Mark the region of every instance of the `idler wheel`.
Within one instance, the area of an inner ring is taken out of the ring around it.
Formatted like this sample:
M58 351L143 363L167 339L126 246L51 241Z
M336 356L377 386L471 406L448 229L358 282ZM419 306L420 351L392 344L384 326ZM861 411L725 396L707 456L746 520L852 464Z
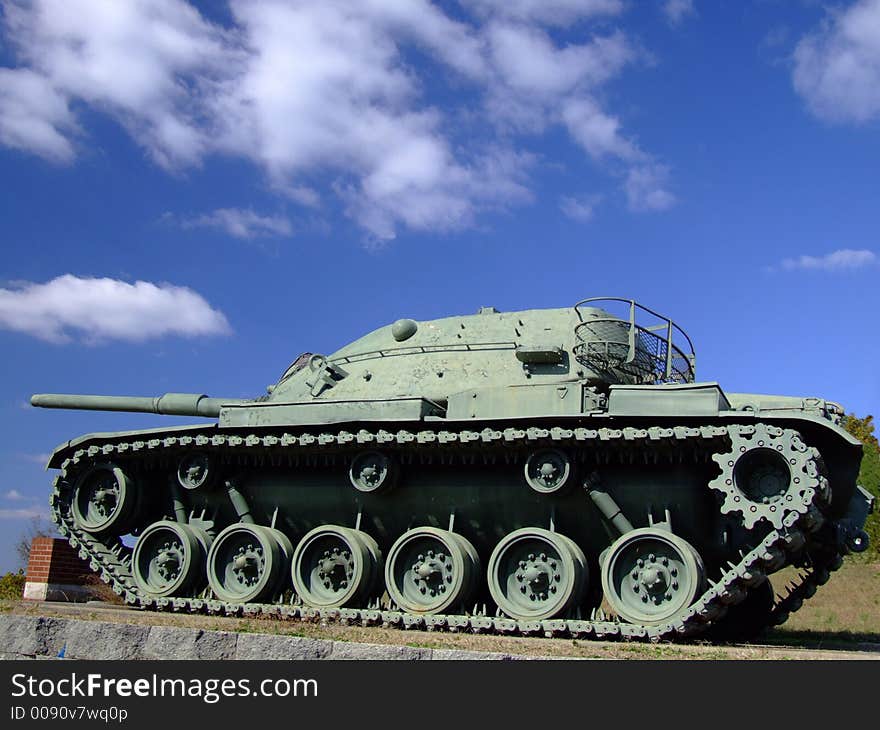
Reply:
M478 555L474 547L466 538L452 532L426 526L408 530L396 540L390 549L385 567L385 584L390 597L403 611L419 614L438 614L464 605L472 594L480 571Z
M525 465L525 478L529 487L536 492L542 494L560 494L565 492L570 485L572 468L568 456L563 452L557 449L541 449L530 454Z
M521 620L543 620L563 615L576 604L583 593L588 576L588 568L584 554L574 541L564 535L544 529L527 527L511 532L500 541L493 551L488 564L488 582L491 595L502 612L513 618Z
M339 607L362 604L369 595L378 575L381 555L376 541L365 532L335 525L323 525L312 530L304 536L297 546L292 563L292 579L294 588L305 604L316 607Z
M288 573L290 557L293 551L291 543L283 533L272 528L246 523L237 523L227 527L217 535L209 551L207 562L208 583L218 599L232 603L256 602L269 599L277 590Z
M118 467L112 464L98 464L85 472L75 481L71 508L75 522L82 530L95 535L119 535L127 532L136 509L137 497L133 481Z
M622 619L634 623L653 625L660 624L682 613L702 591L705 581L703 562L698 553L688 542L666 530L648 527L634 530L623 535L609 548L602 566L602 584L606 600Z
M135 545L132 558L132 564L135 581L143 592L156 597L166 597L187 594L200 589L206 581L205 562L211 538L201 529L182 523L163 520L152 524L141 533Z
M396 464L386 455L377 451L366 451L358 454L353 458L349 473L350 481L357 491L368 493L376 493L390 489L396 481L397 475Z

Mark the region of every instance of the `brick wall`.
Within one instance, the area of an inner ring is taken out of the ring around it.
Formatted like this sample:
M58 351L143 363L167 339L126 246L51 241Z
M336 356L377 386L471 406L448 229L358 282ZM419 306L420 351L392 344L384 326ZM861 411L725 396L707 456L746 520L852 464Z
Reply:
M58 538L38 537L32 541L29 561L27 571L27 581L38 583L54 583L74 585L83 585L91 573L88 563L80 559L77 552L70 546L66 540Z

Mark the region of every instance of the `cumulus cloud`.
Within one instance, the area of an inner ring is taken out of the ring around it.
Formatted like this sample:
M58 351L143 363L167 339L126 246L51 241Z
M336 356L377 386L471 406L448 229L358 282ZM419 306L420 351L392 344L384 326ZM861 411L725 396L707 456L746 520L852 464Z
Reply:
M557 25L563 25L587 18L606 15L616 15L623 10L623 0L460 0L460 4L478 14L499 16L522 21L540 22Z
M135 3L107 3L100 0L68 0L63 3L46 0L27 2L12 0L3 4L8 36L19 56L57 92L69 99L79 99L113 115L148 150L158 163L170 167L196 162L206 147L206 135L199 123L199 100L208 91L211 82L236 56L223 30L205 21L196 9L178 0L151 0ZM59 125L51 118L45 120L60 134Z
M780 266L784 270L816 270L832 272L859 269L877 263L878 257L874 252L864 249L840 249L824 256L816 256L804 255L783 260Z
M616 75L636 54L624 36L619 33L594 38L586 43L559 47L543 29L523 25L494 22L488 27L488 37L493 61L506 85L523 94L537 94L541 97L554 99L577 88L594 88Z
M209 213L182 220L180 225L185 228L210 228L222 231L228 235L242 239L271 236L289 236L292 232L292 226L289 220L282 216L272 216L260 215L250 209L225 208L215 210Z
M70 341L75 333L88 341L121 340L138 342L169 335L190 336L221 335L231 331L224 313L213 308L197 293L185 287L139 281L132 283L106 278L83 278L68 274L44 283L23 283L11 288L0 288L0 328L24 333L49 342L62 343Z
M528 174L535 160L528 137L559 126L593 159L626 177L632 168L659 165L624 130L623 121L600 101L602 88L643 56L625 32L606 26L626 8L622 0L462 0L457 14L430 0L327 0L317 3L306 0L230 0L227 24L212 23L187 0L141 0L135 3L107 3L100 0L4 0L4 28L20 67L0 70L0 143L68 163L76 156L75 134L88 141L73 111L86 105L117 120L158 165L175 170L197 165L213 154L248 160L265 172L270 188L297 204L313 207L332 200L377 240L392 239L400 228L435 231L472 226L481 212L529 201ZM201 222L243 237L283 233L283 221L236 209L212 213ZM564 43L550 31L563 24L572 31Z
M530 201L532 196L523 182L525 171L532 162L531 156L504 150L490 151L467 167L455 165L431 166L430 159L431 154L443 154L443 150L423 148L416 142L410 150L402 149L383 163L359 186L338 191L348 204L347 212L379 241L394 238L396 224L401 221L413 229L448 231L459 229L472 224L479 209L494 205L501 206L512 201Z
M566 217L578 222L587 222L592 220L596 208L601 201L601 196L597 195L584 195L580 196L563 196L560 200L560 209Z
M591 157L598 158L611 156L634 162L644 156L633 143L621 135L621 121L603 112L593 100L585 98L569 100L562 108L562 117L570 133L575 140Z
M546 31L517 24L495 22L490 25L487 36L497 80L490 92L489 107L493 116L524 130L536 132L558 123L569 133L572 140L596 161L616 163L624 167L624 191L630 210L659 211L674 206L675 198L666 188L669 176L668 168L657 161L624 132L621 120L604 109L594 92L639 57L639 52L621 32L595 37L580 45L557 46Z
M845 9L834 12L825 19L818 28L801 39L794 51L793 85L818 117L834 122L854 122L861 123L880 118L880 0L859 0Z
M65 96L57 91L46 78L28 69L0 69L0 143L9 147L30 151L51 161L65 163L72 161L75 153L72 145L67 135L74 133L77 127Z
M317 169L335 173L333 188L348 214L377 239L393 239L400 224L415 230L446 230L470 225L479 209L524 198L521 188L498 174L511 172L513 181L521 177L520 170L511 168L526 159L512 150L500 154L484 150L460 154L442 131L443 119L439 111L419 104L419 84L404 64L402 47L408 40L436 54L438 59L468 79L480 79L487 72L479 44L470 28L450 20L425 1L414 4L419 13L402 13L403 6L377 2L327 2L318 7L307 3L233 3L237 23L256 51L248 58L235 82L225 85L212 102L216 117L224 121L216 143L230 153L251 157L267 170L276 185L287 185Z
M539 133L553 125L560 124L568 130L574 141L584 147L589 154L596 156L588 141L598 133L608 135L607 130L595 130L596 119L604 118L606 124L615 126L616 154L630 143L623 141L619 120L607 114L596 99L596 91L639 56L627 37L619 32L593 37L581 44L558 46L545 29L515 23L492 21L486 31L492 80L487 89L485 104L488 116L495 125L506 126L521 132Z
M662 7L662 11L667 21L671 26L677 26L681 24L686 17L695 13L693 0L666 0Z
M22 493L15 489L11 489L3 494L5 499L12 501L20 501L25 499L25 497Z
M674 205L676 201L675 195L668 190L669 182L669 171L666 166L653 163L647 163L631 167L626 176L625 187L629 208L634 212L659 211L667 209Z

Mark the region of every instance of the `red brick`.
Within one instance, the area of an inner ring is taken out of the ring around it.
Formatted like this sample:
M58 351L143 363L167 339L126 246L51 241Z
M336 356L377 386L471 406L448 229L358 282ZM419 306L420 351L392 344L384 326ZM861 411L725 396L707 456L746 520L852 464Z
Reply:
M83 584L92 572L89 567L88 562L81 559L77 550L72 549L65 540L58 538L47 538L43 537L32 540L31 551L27 572L27 579L32 582L41 583L49 582L56 583Z

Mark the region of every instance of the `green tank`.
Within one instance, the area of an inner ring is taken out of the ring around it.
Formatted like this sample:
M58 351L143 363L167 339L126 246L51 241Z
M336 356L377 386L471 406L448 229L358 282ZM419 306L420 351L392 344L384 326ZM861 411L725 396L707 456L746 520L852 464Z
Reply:
M678 325L629 299L591 298L568 308L502 312L487 306L474 315L423 321L399 319L327 355L301 354L261 398L242 400L173 393L156 398L35 394L33 406L204 416L212 423L86 435L59 446L48 463L58 471L51 498L52 515L63 535L126 603L145 608L234 615L267 615L419 629L657 640L686 636L747 636L783 621L823 584L847 552L865 550L864 522L873 500L857 483L862 445L839 426L844 410L825 399L726 393L715 382L696 382L692 342ZM785 596L775 596L767 576L789 565L797 569Z

